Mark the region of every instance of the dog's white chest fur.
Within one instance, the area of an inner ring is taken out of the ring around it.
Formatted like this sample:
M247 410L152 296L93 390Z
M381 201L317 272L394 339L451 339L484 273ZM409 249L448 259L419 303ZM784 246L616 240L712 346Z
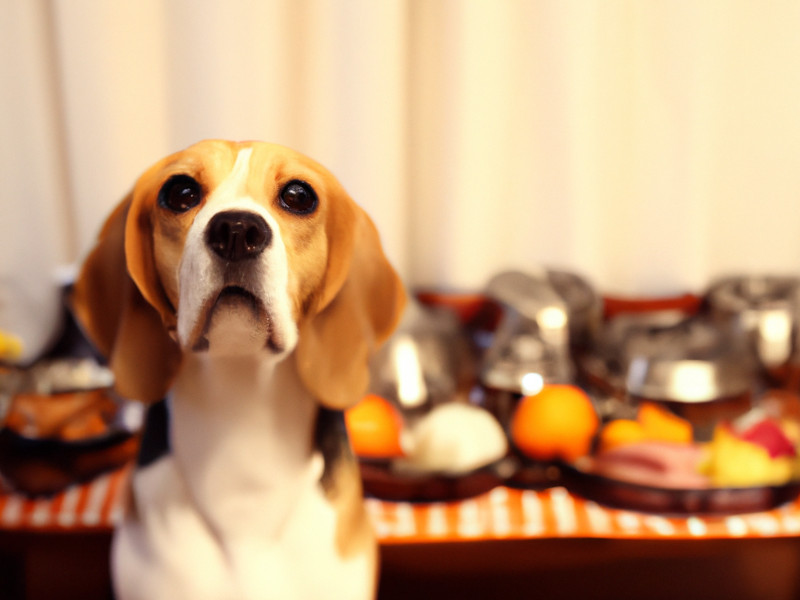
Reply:
M135 504L147 509L126 519L115 538L113 563L120 600L213 599L362 598L370 595L363 583L371 578L369 561L362 555L345 560L330 550L335 546L336 516L319 483L324 463L312 444L315 404L299 384L291 360L273 364L250 357L221 359L199 354L188 359L170 397L172 454L135 473L133 483Z

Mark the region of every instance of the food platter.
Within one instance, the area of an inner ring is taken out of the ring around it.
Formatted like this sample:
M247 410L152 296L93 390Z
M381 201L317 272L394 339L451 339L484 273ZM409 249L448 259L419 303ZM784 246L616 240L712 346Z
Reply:
M4 487L32 495L50 495L76 482L86 481L97 475L125 464L135 456L138 445L138 433L142 422L143 408L139 403L119 398L111 388L111 378L106 368L87 358L62 358L41 362L27 369L3 372L0 382L5 399L3 426L0 430L0 470Z
M800 482L796 481L773 486L733 487L712 487L692 489L677 489L652 487L613 479L585 471L573 465L563 464L560 468L564 485L572 493L607 506L663 515L723 515L765 511L794 500L800 492Z

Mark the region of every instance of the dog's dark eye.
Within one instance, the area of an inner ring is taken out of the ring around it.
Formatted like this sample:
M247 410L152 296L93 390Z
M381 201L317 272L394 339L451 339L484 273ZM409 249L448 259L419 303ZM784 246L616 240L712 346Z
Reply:
M293 180L286 184L280 192L280 203L283 208L295 214L306 215L312 213L317 208L318 200L316 193L310 185L305 182L298 180Z
M159 193L158 201L160 206L164 207L174 212L184 212L198 205L202 198L202 189L200 184L193 178L187 175L177 175L170 178L162 187Z

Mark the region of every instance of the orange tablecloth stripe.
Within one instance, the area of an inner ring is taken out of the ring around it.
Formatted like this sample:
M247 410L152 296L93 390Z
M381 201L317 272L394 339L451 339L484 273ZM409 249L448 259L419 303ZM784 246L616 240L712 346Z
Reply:
M52 497L30 498L15 494L0 494L0 529L42 531L77 531L108 530L118 522L122 515L123 500L130 473L130 466L117 471L105 474L87 484L75 485Z
M466 501L419 504L400 502L386 502L371 498L366 499L367 508L382 544L397 544L537 538L599 538L666 539L773 537L800 535L800 500L766 512L727 516L709 516L669 517L608 508L575 496L561 486L539 491L499 487L483 495ZM74 486L50 498L28 498L14 494L0 494L0 529L40 531L89 531L110 530L121 518L130 471L130 466L104 475L87 484Z
M726 516L677 516L669 517L608 508L572 495L561 486L542 491L519 490L500 487L480 497L462 502L413 505L406 503L388 503L368 498L367 506L382 542L386 544L446 542L494 539L565 538L691 539L795 536L800 534L800 501L765 512Z

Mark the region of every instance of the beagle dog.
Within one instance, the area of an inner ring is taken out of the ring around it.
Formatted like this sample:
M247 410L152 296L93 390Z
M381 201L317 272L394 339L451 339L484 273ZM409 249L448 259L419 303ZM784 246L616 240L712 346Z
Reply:
M108 359L120 395L153 403L144 435L142 455L132 477L130 507L113 540L112 571L117 600L371 598L377 586L377 546L363 506L358 468L347 442L341 411L358 402L368 384L368 358L397 325L405 300L401 282L383 254L375 226L326 169L298 152L267 143L208 140L165 158L146 171L106 223L73 288L72 305L89 338Z

